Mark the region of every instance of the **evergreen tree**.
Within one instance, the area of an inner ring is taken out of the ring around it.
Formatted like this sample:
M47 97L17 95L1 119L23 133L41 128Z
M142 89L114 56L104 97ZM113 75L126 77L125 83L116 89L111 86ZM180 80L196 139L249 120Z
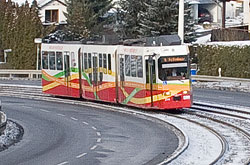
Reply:
M34 42L35 37L36 38L41 37L43 26L42 28L42 24L38 15L38 9L37 5L36 0L35 0L31 6L31 8L27 0L22 6L18 8L17 12L18 16L16 19L15 24L15 35L14 33L15 39L15 44L13 48L12 56L13 60L11 60L12 64L12 66L18 69L35 69L36 63L36 46Z
M5 22L4 23L5 18L5 14L6 4L6 0L0 0L0 56L3 56L3 48L4 50L3 43L4 28Z
M195 26L194 28L195 22L194 22L192 17L193 13L192 15L191 5L188 4L190 3L185 3L184 9L185 7L184 22L184 42L187 43L195 42L197 40L196 37L195 30Z
M19 7L18 5L13 3L9 0L8 2L4 2L4 0L0 0L0 10L1 8L0 15L0 49L4 50L5 49L12 49L12 52L8 56L8 63L12 68L19 69L35 69L36 59L36 46L34 42L34 39L41 36L43 29L40 19L38 15L38 8L36 0L33 1L31 8L27 1L23 5Z
M88 19L90 18L91 12L89 5L86 0L80 1L82 0L68 0L67 2L66 0L67 8L67 13L64 13L64 14L67 19L67 24L66 29L71 40L79 40L82 38L89 37L89 30L87 26L88 26Z
M71 36L70 39L77 40L79 40L83 38L87 38L94 35L99 34L100 34L103 28L103 24L104 24L106 19L102 19L104 18L103 16L109 11L112 6L111 0L66 0L67 9L67 13L63 13L67 19L67 25L66 29L69 35Z
M146 8L145 4L144 4L146 0L136 0L138 1L130 0L120 0L119 5L121 8L117 10L118 32L118 33L123 39L128 38L138 38L140 34L141 18L141 14L142 12L146 12Z
M90 30L92 34L96 35L100 34L105 30L103 30L105 25L108 25L112 19L112 16L108 14L108 12L113 6L112 0L90 0L90 6L93 10L93 14L92 17L93 17L92 21L88 22L90 23L89 26L91 30Z
M119 26L119 31L120 35L126 36L126 38L137 38L154 36L165 35L177 34L178 30L178 11L179 9L178 4L178 0L140 0L136 1L130 0L121 0L120 2L121 10L121 14ZM187 2L185 5L185 34L184 38L185 42L191 42L195 40L194 31L194 23L191 17L191 11L190 7Z
M146 11L141 11L141 21L140 26L141 24L140 31L139 31L141 36L155 36L171 34L174 34L178 31L176 31L178 24L178 11L177 0L154 0L152 1L146 2L144 3L147 9Z

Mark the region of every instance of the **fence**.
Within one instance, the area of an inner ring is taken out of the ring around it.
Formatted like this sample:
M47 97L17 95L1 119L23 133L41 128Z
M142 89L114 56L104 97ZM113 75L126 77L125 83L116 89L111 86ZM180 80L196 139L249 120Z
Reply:
M227 82L225 81L232 82L245 82L250 83L250 79L239 78L227 77L212 76L200 75L192 75L192 80L207 82Z
M25 78L36 79L41 78L41 70L11 70L1 69L0 72L0 79L1 77L4 78Z

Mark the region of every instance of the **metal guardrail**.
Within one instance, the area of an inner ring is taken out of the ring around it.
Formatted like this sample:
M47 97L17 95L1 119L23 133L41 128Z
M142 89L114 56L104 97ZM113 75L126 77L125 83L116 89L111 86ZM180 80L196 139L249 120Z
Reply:
M241 78L225 77L214 76L198 75L193 75L191 76L192 80L200 81L209 82L223 82L227 81L236 82L243 82L250 83L250 79Z
M2 110L2 106L1 101L0 99L0 135L2 134L6 127L7 119L7 117L5 113L1 111Z
M14 70L0 69L0 78L31 78L29 79L41 78L41 70Z

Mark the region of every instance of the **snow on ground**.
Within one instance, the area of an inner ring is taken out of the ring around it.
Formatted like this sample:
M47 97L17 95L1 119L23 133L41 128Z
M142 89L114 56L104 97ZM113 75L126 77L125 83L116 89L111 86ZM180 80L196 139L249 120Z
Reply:
M239 92L250 92L250 83L248 82L230 82L226 81L224 82L194 82L192 83L194 87L201 88L213 89L220 90L225 90Z
M173 117L164 115L155 115L155 117L156 117L171 123L181 129L181 130L187 134L189 141L189 145L187 149L183 153L170 163L172 165L176 165L183 164L181 165L200 164L209 164L215 160L220 154L222 149L222 145L220 141L217 136L212 133L208 130L200 126L193 123L191 123L187 121Z
M15 123L11 121L7 121L7 125L5 130L3 134L3 135L0 136L0 151L1 151L7 148L11 145L18 141L19 141L22 136L23 132L24 131L20 130L20 126L19 128Z
M204 44L211 41L211 34L208 34L208 35L200 37L199 36L195 42L192 43L195 44Z

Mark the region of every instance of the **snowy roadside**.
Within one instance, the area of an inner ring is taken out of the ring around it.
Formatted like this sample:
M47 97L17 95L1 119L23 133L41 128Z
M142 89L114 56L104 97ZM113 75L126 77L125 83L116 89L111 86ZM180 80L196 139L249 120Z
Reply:
M219 90L224 90L238 92L249 92L250 94L250 83L244 82L238 83L240 82L194 82L192 83L193 87L198 88L214 89Z
M5 128L4 132L0 137L0 151L2 151L6 149L10 146L21 140L22 136L23 136L23 132L24 132L22 127L21 126L17 124L12 121L8 120L7 122L6 129Z

